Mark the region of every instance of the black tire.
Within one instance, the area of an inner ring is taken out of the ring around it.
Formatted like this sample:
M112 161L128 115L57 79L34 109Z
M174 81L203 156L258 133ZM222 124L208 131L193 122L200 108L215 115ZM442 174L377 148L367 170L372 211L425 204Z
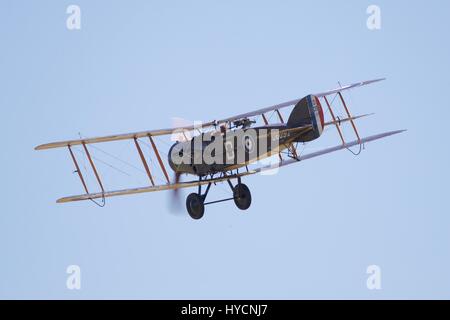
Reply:
M204 208L205 210L204 204L203 197L199 195L196 193L192 193L187 197L186 202L186 207L189 214L192 219L198 220L202 218L204 214Z
M252 201L250 189L244 184L237 184L233 189L233 191L234 201L237 207L241 210L245 210L249 209L250 206Z

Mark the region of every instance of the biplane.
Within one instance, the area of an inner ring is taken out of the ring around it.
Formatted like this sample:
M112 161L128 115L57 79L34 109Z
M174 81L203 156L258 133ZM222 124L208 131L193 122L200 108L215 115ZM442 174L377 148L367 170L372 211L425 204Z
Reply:
M345 91L384 80L377 79L339 87L333 90L309 95L303 98L290 101L254 111L204 123L171 128L55 142L38 146L36 150L59 148L67 148L85 192L84 194L61 198L56 202L61 203L76 201L102 199L104 204L105 198L117 196L169 190L176 192L181 188L195 187L199 190L188 195L186 202L186 210L193 219L203 218L206 205L232 200L240 210L246 210L250 207L252 200L250 189L241 181L245 177L345 149L352 151L352 147L362 146L366 143L401 133L406 130L396 130L362 138L357 129L356 120L368 116L368 114L352 116L343 95ZM148 179L148 186L111 191L105 190L100 174L89 151L89 145L126 140L133 142ZM325 129L330 126L335 127L340 139L340 145L303 155L298 148L298 144L304 144L320 138ZM90 192L73 150L75 146L82 148L99 186L99 192ZM149 142L154 156L164 177L165 183L156 183L154 177L155 171L151 170L141 147L143 138ZM231 187L231 197L215 201L205 202L211 187L225 181ZM155 141L156 137L173 135L178 132L178 137L171 146L166 161L161 156ZM356 139L349 142L345 140L341 125L349 123ZM248 166L258 164L262 160L271 157L278 157L277 164L258 165L254 168ZM334 100L339 102L344 112L344 117L340 117L335 113ZM286 122L281 112L290 107L292 108ZM197 178L187 181L180 181L181 175L189 175ZM276 123L269 123L268 112L277 117ZM166 162L175 174L170 180ZM325 119L324 105L330 119ZM203 185L207 188L202 192Z

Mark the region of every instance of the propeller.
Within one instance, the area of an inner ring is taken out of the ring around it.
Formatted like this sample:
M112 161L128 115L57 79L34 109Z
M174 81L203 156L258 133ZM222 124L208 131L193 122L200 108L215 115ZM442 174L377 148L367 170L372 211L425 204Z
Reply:
M170 200L170 206L173 213L180 213L181 211L182 205L182 201L179 188L174 188L171 195ZM177 184L180 182L181 174L182 173L176 172L175 171L174 178L174 183Z

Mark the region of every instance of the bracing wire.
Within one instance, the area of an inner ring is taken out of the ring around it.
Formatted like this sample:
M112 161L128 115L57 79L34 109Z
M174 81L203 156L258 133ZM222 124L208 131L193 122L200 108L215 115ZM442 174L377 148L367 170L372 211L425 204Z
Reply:
M138 171L144 174L146 173L141 169L130 163L112 154L107 152L99 147L92 144L91 143L90 147L114 159ZM128 176L132 176L129 174L124 172L109 164L105 162L103 162L103 163L119 171L128 175ZM81 133L80 135L80 139L82 139ZM101 162L102 162L102 161L98 159L97 160Z
M363 148L364 150L364 146L363 144L359 144L359 150L356 152L351 149L350 148L346 146L346 149L355 156L359 156L362 152ZM330 106L333 106L333 104L338 95L339 94L335 94L330 104ZM339 86L341 86L340 82L339 81Z
M89 200L90 200L99 207L103 208L104 207L106 206L106 202L104 194L102 192L102 203L100 203L96 201L94 200L96 199L89 198Z
M116 160L142 173L146 173L143 170L128 162L110 153L109 153L102 149L93 145L90 146L90 147ZM125 171L120 169L113 165L95 156L91 155L92 159L98 162L115 170L120 173L125 175L131 177L132 175ZM102 193L102 199L101 203L91 198L89 198L93 203L100 207L104 207L106 204L105 195ZM83 167L86 172L88 171L86 167L85 155L87 156L84 150L74 150L78 153L82 155L83 163ZM79 133L80 139L83 139L81 133Z
M138 171L145 174L145 172L141 169L130 163L118 157L103 150L98 147L94 146L90 146L93 148L116 160Z
M128 173L106 162L94 156L90 156L93 157L91 158L119 172L123 174L131 177L131 174ZM86 154L82 151L76 150L76 152L81 153L83 155L85 155ZM83 165L85 169L86 170L87 170L85 166L86 165Z
M359 148L358 152L354 152L353 150L348 147L345 148L350 152L355 156L356 156L360 155L363 149L363 144L359 144Z
M360 142L359 146L359 150L356 152L351 149L348 147L346 147L347 150L355 156L359 156L362 152L363 149L364 151L364 144L361 144ZM348 93L349 98L351 101L349 102L352 102L353 98L352 100L351 89Z
M102 194L102 203L100 203L91 198L88 199L93 202L96 205L100 207L105 207L106 203L105 197L103 193ZM78 153L84 156L82 157L83 161L83 166L86 172L88 171L86 167L84 158L85 154L85 152L84 151L76 150L74 150ZM102 161L94 157L91 157L94 159L100 162L102 162Z

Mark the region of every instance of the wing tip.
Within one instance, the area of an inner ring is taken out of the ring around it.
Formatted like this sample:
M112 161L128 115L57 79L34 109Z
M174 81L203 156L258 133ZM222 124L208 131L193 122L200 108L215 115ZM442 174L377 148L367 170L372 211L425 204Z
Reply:
M386 77L382 77L382 78L375 79L370 82L376 82L385 81L388 79Z
M378 135L381 136L385 137L399 134L400 134L405 132L409 130L405 129L400 129L398 130L390 131L383 134Z
M56 202L56 203L60 204L70 202L66 199L68 198L59 198L61 199L57 199Z
M44 150L45 149L45 145L39 145L35 147L34 150L39 151L40 150Z
M65 147L70 145L70 143L64 143L56 142L58 143L54 143L42 144L35 147L34 150L38 150L36 151L43 150L52 149Z

